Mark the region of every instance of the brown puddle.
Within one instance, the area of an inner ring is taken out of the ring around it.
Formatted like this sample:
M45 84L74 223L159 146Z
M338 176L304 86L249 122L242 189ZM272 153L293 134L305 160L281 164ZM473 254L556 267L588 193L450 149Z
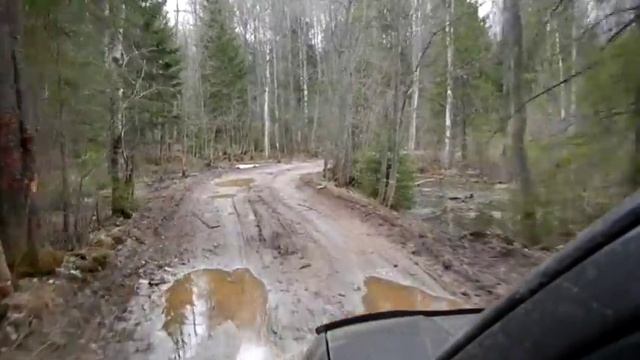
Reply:
M188 346L195 346L200 338L210 336L217 327L228 321L234 324L238 330L258 331L264 324L268 299L265 284L249 270L243 268L230 271L215 269L205 269L192 272L175 281L165 292L165 305L163 311L164 319L163 330L169 335L180 352L186 351Z
M418 288L401 284L393 281L373 276L365 278L364 284L366 291L362 298L363 304L367 313L379 312L393 310L447 310L460 308L464 305L459 301L454 299L437 296L426 292Z
M252 178L240 178L236 179L232 179L224 181L216 182L215 185L221 187L248 187L254 183L256 181Z

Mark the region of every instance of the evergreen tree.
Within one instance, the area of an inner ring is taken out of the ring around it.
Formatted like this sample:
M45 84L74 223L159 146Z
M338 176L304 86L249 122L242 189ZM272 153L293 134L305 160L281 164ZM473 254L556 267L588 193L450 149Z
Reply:
M227 0L205 0L203 6L203 27L201 44L203 48L202 69L202 78L205 107L209 120L227 126L228 135L235 132L229 128L238 128L241 124L240 120L247 116L247 83L248 79L247 58L240 39L234 28L234 13Z
M168 142L168 128L178 128L178 116L181 86L180 73L182 69L180 51L176 43L176 36L165 15L164 8L166 1L162 0L149 0L140 2L133 9L128 33L131 37L130 51L134 56L126 70L126 77L129 81L128 91L130 96L134 99L128 115L135 119L129 137L133 147L148 144L159 144L159 162L163 161L164 151ZM139 134L144 134L146 138L140 138Z

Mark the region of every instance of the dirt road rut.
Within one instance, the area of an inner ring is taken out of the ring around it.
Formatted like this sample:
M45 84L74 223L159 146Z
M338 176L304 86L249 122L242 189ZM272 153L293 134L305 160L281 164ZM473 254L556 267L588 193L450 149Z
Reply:
M125 353L127 358L146 359L265 359L300 358L313 335L315 327L329 321L360 313L400 308L442 309L461 306L402 248L388 239L373 225L335 199L321 195L314 189L300 182L300 175L322 170L322 162L304 162L289 164L266 165L231 172L220 178L205 179L187 195L162 235L169 241L178 242L181 250L162 270L163 281L158 284L142 279L137 287L137 294L130 306L128 326L134 333L133 340L114 346L112 355Z

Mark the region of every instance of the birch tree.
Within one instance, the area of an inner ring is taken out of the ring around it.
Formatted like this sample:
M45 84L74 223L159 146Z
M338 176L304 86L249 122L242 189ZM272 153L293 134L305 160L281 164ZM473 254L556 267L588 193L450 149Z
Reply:
M447 80L445 120L444 159L444 164L445 168L450 168L452 165L454 151L453 144L453 132L454 110L455 103L454 96L454 79L455 75L454 62L454 32L455 30L453 21L455 12L455 0L448 0L446 14L446 37L447 59Z
M113 78L113 87L110 93L110 152L109 157L111 184L111 213L130 218L131 213L127 206L130 201L129 192L125 185L125 163L124 134L125 128L124 89L120 81L119 77L126 65L125 60L123 38L126 13L126 7L124 3L107 3L105 10L105 17L113 20L114 27L108 30L105 35L105 63Z
M266 52L265 71L265 80L264 84L265 88L264 93L264 108L263 112L264 122L264 147L265 157L269 159L271 145L270 140L271 127L270 110L269 103L270 105L270 94L271 78L270 74L271 60L271 56L268 48Z
M416 70L413 72L412 87L411 121L409 127L409 133L408 146L409 150L416 150L416 134L418 111L420 95L420 77L421 67L418 63L422 42L422 12L421 10L422 4L420 0L413 0L412 19L412 35L413 39L412 54L412 68Z

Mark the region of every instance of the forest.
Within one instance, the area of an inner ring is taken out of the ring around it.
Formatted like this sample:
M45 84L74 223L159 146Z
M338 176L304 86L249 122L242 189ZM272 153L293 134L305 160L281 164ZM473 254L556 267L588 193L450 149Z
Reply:
M144 205L137 198L145 180L161 177L181 177L242 162L289 161L294 158L323 159L325 180L361 192L383 206L408 212L415 202L419 180L426 174L466 178L508 188L506 220L511 236L527 246L548 249L562 243L640 186L640 2L636 0L327 0L0 0L0 267L0 300L12 292L14 278L51 273L65 253L87 246L91 233L116 216L128 220Z

